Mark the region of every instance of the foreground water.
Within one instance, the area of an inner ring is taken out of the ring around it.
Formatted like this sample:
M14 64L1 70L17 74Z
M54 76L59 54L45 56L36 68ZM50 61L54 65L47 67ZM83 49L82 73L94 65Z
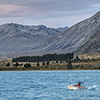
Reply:
M100 100L100 71L13 71L11 72L7 71L5 72L0 72L0 100ZM86 89L84 90L69 90L67 86L71 84L73 84L79 82L79 81L83 82Z

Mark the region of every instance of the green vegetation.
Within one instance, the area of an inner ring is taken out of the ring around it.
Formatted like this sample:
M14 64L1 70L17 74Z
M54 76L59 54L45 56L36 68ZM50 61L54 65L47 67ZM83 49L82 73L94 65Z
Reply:
M10 66L10 65L9 61L6 65L6 66Z
M65 54L48 54L41 56L27 56L14 58L13 57L12 62L37 62L50 61L65 61L71 59L73 59L74 55L73 53L69 53Z
M61 59L56 61L57 60L52 61L51 62L49 58L47 61L29 62L13 62L12 60L8 60L0 61L0 71L8 71L17 70L15 71L20 70L95 70L100 69L100 59L88 59L90 58L84 59L80 59L77 55L75 58L62 60Z
M71 61L69 59L67 66L68 69L73 69Z
M38 67L40 65L38 61L37 64Z
M26 68L32 67L31 66L30 62L29 64L27 63L23 66Z

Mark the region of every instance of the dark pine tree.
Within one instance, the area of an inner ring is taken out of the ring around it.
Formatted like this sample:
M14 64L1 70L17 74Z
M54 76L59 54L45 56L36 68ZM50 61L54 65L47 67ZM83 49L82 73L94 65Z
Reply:
M47 61L46 64L49 65L49 61Z
M43 62L42 64L44 67L45 63L45 62Z
M31 67L31 66L30 62L29 64L27 63L23 66L27 68L30 67Z
M67 66L68 69L72 69L73 68L72 65L71 61L69 59Z
M40 65L38 61L37 64L38 67Z
M6 65L6 66L10 66L10 65L9 61Z

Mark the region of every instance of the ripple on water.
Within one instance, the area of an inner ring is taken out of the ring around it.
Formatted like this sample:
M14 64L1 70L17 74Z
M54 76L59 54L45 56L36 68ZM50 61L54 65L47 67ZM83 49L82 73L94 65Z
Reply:
M36 71L38 72L32 71L25 71L21 72L23 71L16 72L17 71L13 72L1 72L0 75L0 100L99 100L100 98L100 71ZM70 90L68 89L68 85L77 83L77 82L81 81L85 84L82 85L86 86L86 89L84 90Z

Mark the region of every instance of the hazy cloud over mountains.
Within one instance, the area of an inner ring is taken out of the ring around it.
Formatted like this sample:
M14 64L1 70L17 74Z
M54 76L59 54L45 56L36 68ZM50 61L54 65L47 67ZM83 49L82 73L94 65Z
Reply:
M66 25L70 26L76 23L85 18L89 17L95 13L96 12L100 10L100 0L83 0L85 1L79 0L0 0L0 23L13 22L22 24L26 24L30 25L35 24L44 24L48 26L56 27L61 26L66 26Z

